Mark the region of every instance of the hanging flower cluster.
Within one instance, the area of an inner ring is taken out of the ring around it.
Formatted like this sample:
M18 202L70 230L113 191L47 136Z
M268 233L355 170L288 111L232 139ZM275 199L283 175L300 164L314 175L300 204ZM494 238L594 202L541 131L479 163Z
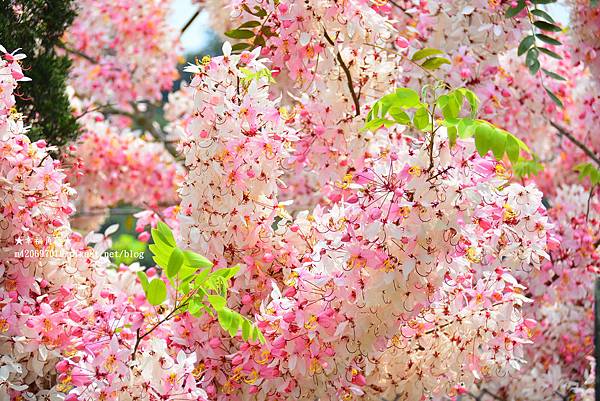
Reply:
M137 132L120 129L97 113L90 113L81 120L85 130L75 143L70 146L64 162L72 167L69 170L69 181L77 191L77 208L85 214L90 213L91 221L95 221L94 216L100 216L100 224L107 208L122 202L145 208L153 208L159 206L174 205L178 203L177 190L184 173L182 168L175 161L161 143L153 142ZM83 227L83 220L91 222L83 217L77 220L77 227ZM91 229L97 227L93 224L85 226Z
M159 100L162 91L171 89L172 83L178 76L175 68L178 61L179 47L177 33L166 21L171 0L153 0L149 1L127 0L110 1L85 0L77 2L78 16L66 34L66 49L74 54L71 74L72 84L76 89L78 96L90 98L100 104L116 103L123 106L140 99Z
M582 0L573 0L568 2L571 7L570 23L571 47L575 60L580 62L589 67L593 75L597 77L600 71L600 46L597 39L600 34L600 10L592 4L593 2Z

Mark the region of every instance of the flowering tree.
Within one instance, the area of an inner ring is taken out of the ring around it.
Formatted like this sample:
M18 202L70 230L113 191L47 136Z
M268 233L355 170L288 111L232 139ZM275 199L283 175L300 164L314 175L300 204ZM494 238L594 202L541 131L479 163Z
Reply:
M600 270L600 200L600 143L593 130L600 116L595 35L599 28L596 2L572 1L574 27L566 33L539 1L485 2L447 1L204 1L201 5L224 42L221 56L203 58L184 68L192 80L161 103L162 91L170 91L179 54L178 35L165 21L171 1L84 1L76 2L78 14L56 48L74 63L69 73L71 112L81 126L79 138L58 149L28 138L29 121L14 108L21 86L30 85L20 64L25 55L0 48L0 173L1 246L0 279L0 399L96 400L373 399L380 397L403 400L452 399L482 387L500 399L549 399L557 394L585 400L593 397L592 284ZM140 241L151 242L152 266L112 264L106 256L116 225L97 233L109 209L122 201L146 209L135 214ZM163 108L166 124L156 120Z

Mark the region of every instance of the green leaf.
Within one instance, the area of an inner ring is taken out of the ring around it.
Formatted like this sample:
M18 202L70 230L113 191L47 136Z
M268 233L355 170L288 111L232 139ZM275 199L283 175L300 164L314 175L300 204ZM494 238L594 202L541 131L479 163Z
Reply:
M441 65L446 64L451 64L450 60L440 57L433 57L426 60L420 65L424 68L430 70L434 70L438 69Z
M539 51L537 49L533 48L527 52L526 60L526 64L531 74L534 75L537 73L540 67L540 64L538 60Z
M167 292L165 283L161 279L157 278L149 282L148 287L147 296L148 302L152 305L159 305L163 303L166 299Z
M537 20L539 21L534 21L534 25L538 28L545 31L555 32L559 32L563 30L558 26L545 21L541 21Z
M536 33L536 37L542 41L549 44L558 46L563 44L561 42L549 36L542 33L538 33L537 35Z
M224 268L217 270L213 273L213 275L221 277L225 280L229 280L231 278L235 276L240 269L239 265L229 268Z
M450 146L452 147L456 144L457 136L457 128L455 127L448 127L447 129Z
M383 126L390 123L395 123L394 121L388 120L384 118L376 118L366 123L361 130L361 132L366 131L370 131L374 132L376 131Z
M557 80L562 81L566 81L566 78L565 78L558 74L543 68L541 70L548 76Z
M145 272L141 271L138 271L137 274L143 289L146 294L148 286L149 283L148 278Z
M184 257L182 251L178 248L174 248L170 256L166 272L168 278L172 278L176 276L179 272L183 264Z
M534 160L529 160L521 159L513 165L513 171L517 177L522 177L526 176L537 175L544 168L541 164Z
M514 7L509 8L506 12L506 14L505 14L507 18L512 18L514 17L522 11L525 7L525 0L519 0L518 4Z
M226 307L226 299L223 297L219 295L208 295L208 300L215 310L219 311Z
M266 42L263 36L261 35L257 36L256 37L254 40L254 44L257 46L264 47L266 44Z
M395 122L402 125L409 125L411 121L409 115L403 110L399 107L392 107L389 111L390 116L394 119Z
M411 59L413 61L417 61L422 59L428 57L439 54L443 54L444 52L438 49L432 48L424 48L414 53Z
M424 130L430 126L430 116L428 110L423 106L422 106L417 109L413 118L413 123L416 128L420 130Z
M202 303L199 297L195 296L190 299L190 300L188 304L188 309L189 313L196 317L198 317L199 313L202 309Z
M560 107L564 107L563 102L549 89L545 87L544 88L549 96L553 101L556 104Z
M514 164L519 160L520 148L518 143L516 139L513 135L507 135L506 148L506 152L511 163Z
M481 123L476 126L474 138L475 138L475 145L478 152L481 157L485 156L492 147L492 138L494 130L490 125L483 123Z
M222 308L224 309L217 310L217 314L219 323L224 330L228 330L231 324L233 317L233 313L230 309L226 308Z
M555 22L553 18L546 12L540 9L535 9L531 11L532 14L544 19L549 22L552 23L554 23Z
M460 88L459 90L467 100L470 106L471 110L470 117L474 119L477 113L480 101L476 94L472 91L465 88Z
M174 247L176 246L176 242L174 238L173 234L169 226L161 221L160 220L157 224L157 228L161 235L161 238L165 241L168 246Z
M242 337L246 342L250 337L250 333L252 329L252 325L251 324L248 320L244 319L242 322Z
M418 93L411 89L405 88L398 88L395 92L395 96L398 101L394 103L399 105L404 108L410 108L418 106L420 103L420 101Z
M472 137L474 134L474 130L475 132L476 125L473 119L467 118L462 118L464 119L460 119L457 125L458 136L463 139L465 138Z
M228 333L229 331L230 336L234 337L237 333L238 330L243 320L242 316L237 313L233 311L232 310L232 315L231 320L229 324Z
M590 0L590 6L593 7L597 7L600 3L600 1L598 0Z
M185 262L188 266L196 268L209 268L213 266L213 263L205 257L194 252L190 251L183 251L183 255L185 259Z
M538 50L543 53L549 56L559 60L562 59L562 56L546 48L540 47L538 47Z
M232 46L232 52L239 52L246 49L251 47L251 44L247 43L237 43Z
M496 159L501 160L505 152L507 141L507 135L500 130L494 129L490 138L491 149Z
M260 21L252 20L250 21L248 21L239 26L239 28L252 28L257 27L261 25L261 23Z
M582 163L574 167L575 171L579 172L579 180L584 180L585 178L589 178L592 185L596 185L600 184L600 171L591 163Z
M247 30L239 29L236 29L225 32L225 36L236 39L249 39L255 36L254 32Z
M534 45L535 41L535 37L532 35L528 35L522 39L518 47L518 56L522 55L526 52Z

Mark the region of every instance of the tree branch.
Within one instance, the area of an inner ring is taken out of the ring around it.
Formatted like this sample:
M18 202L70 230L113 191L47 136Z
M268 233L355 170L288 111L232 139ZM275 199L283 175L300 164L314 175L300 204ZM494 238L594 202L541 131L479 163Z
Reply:
M576 138L568 131L563 127L552 121L548 122L558 131L560 135L564 136L568 139L575 145L578 147L588 156L600 167L600 157L596 154L584 144Z
M356 112L356 116L360 116L360 106L359 99L355 91L353 84L351 73L348 67L345 63L338 49L336 52L336 58L346 76L349 90L355 106ZM334 42L328 34L324 28L324 35L326 39L332 46L337 48Z
M57 47L61 48L67 52L82 58L94 64L99 64L99 61L86 54L75 49L73 49L69 47L63 42L58 42Z
M151 119L147 116L140 113L135 105L131 105L137 113L134 113L111 107L104 109L104 112L108 114L119 115L125 116L131 119L144 130L151 134L152 137L163 144L168 152L172 155L175 160L179 160L179 155L175 147L170 142L165 139L165 135L155 127Z
M185 32L199 15L201 13L201 9L199 8L186 23L182 28L180 32L180 36L184 34Z

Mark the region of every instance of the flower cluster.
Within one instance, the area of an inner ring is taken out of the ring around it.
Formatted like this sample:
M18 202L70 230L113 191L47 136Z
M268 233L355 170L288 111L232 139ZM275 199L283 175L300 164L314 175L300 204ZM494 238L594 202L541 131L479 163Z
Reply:
M153 208L159 206L174 205L178 203L177 190L184 174L183 170L166 150L163 145L129 129L120 129L97 113L89 113L82 120L84 131L75 143L69 146L64 162L70 166L68 180L77 191L76 206L84 215L77 219L76 225L80 227L95 228L95 224L89 225L84 223L94 221L94 216L100 216L100 224L103 219L103 210L122 202L145 208ZM91 219L84 218L87 213L91 214Z
M99 0L77 1L78 16L66 34L66 48L73 53L72 84L77 90L78 96L90 98L99 103L115 103L126 106L131 102L141 99L160 100L161 91L171 89L172 83L177 77L176 65L178 60L179 47L177 34L173 28L169 26L166 20L171 0L153 0L149 1L129 0L121 0L108 2Z

